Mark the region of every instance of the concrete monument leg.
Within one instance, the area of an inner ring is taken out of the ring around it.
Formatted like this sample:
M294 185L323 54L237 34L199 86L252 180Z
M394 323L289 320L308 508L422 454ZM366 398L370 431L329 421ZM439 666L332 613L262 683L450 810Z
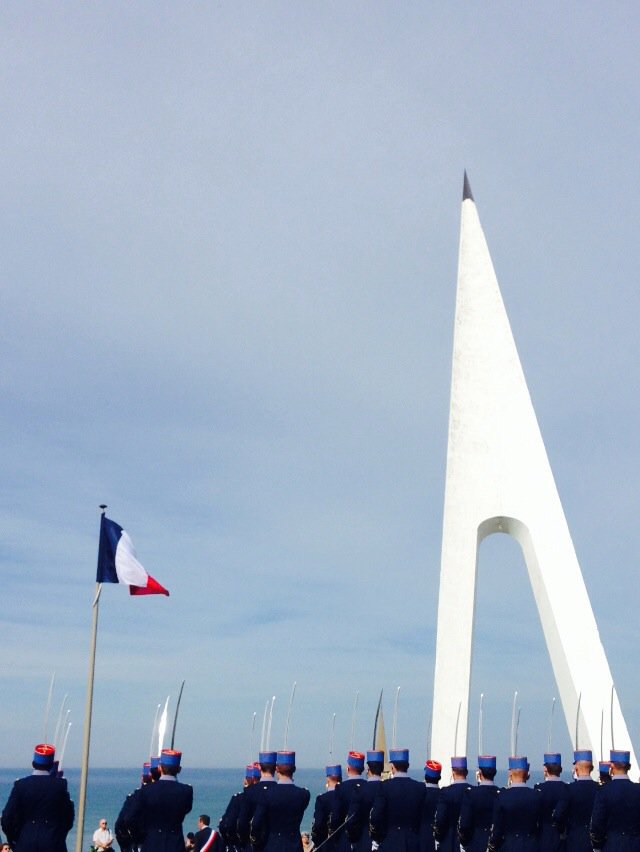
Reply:
M599 756L602 714L605 710L605 757L611 744L610 703L612 678L535 415L470 186L465 174L462 206L452 376L434 686L431 756L444 761L455 752L466 754L478 544L487 536L498 531L515 537L522 549L566 720L573 741L580 696L579 748L590 748ZM616 695L613 702L613 725L616 748L631 748L630 738Z

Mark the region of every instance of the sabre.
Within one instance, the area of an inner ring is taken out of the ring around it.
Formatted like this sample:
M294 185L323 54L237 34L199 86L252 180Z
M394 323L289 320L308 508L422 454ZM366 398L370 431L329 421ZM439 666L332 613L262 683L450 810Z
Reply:
M65 704L68 697L68 693L64 695L64 697L60 709L56 726L53 740L52 742L54 746L57 746L62 724L63 724L63 716Z
M62 770L63 761L67 743L68 737L72 723L70 721L67 725L60 754L59 761L59 770Z
M614 693L615 687L612 683L611 691L610 706L610 716L611 738L611 748L615 750L614 731L614 720L613 716L614 706Z
M457 755L457 743L459 724L461 709L461 702L459 702L456 721L454 740L454 755Z
M381 713L382 704L383 690L381 690L374 721L373 738L372 748L375 749L376 747L377 735L378 723Z
M516 756L515 739L516 708L517 696L517 689L514 694L512 709L511 734L511 752L512 756Z
M394 705L394 709L392 731L392 738L393 748L396 749L397 745L396 741L397 727L398 704L399 700L399 696L401 687L397 686L396 695Z
M250 756L249 761L252 762L254 758L254 735L256 719L256 712L254 712L252 718L252 722L250 738Z
M177 722L181 699L185 683L183 679L180 689L179 694L177 701L172 730L171 743L170 747L172 751L174 749L174 745L176 729Z
M166 734L168 705L170 697L168 695L161 715L158 730L158 750L157 754L161 755L163 747L165 732Z
M515 738L515 748L517 752L517 744L519 728L520 717L521 709L522 708L518 707L517 717L516 721Z
M575 735L575 749L578 750L579 748L579 719L581 703L581 691L579 695L576 714Z
M267 716L269 704L269 699L267 699L264 710L262 728L260 744L260 750L265 752L265 736L266 732Z
M69 718L71 711L70 709L67 709L60 731L60 736L62 736L62 732L65 731L69 722ZM57 749L57 739L54 743L54 744Z
M478 751L479 755L483 755L483 713L483 692L480 696L479 711L478 734Z
M288 734L292 709L296 688L297 683L294 681L290 698L286 721L284 739L284 749L287 750Z
M600 761L604 760L603 743L603 739L604 717L604 709L602 709L601 712L600 738Z
M359 690L356 690L353 710L352 717L351 734L350 745L350 750L353 750L354 744L355 729L358 704L359 694Z
M556 700L553 696L549 723L547 752L551 752L552 735L553 725L554 712Z
M267 733L266 745L266 749L268 750L270 741L274 703L276 699L275 695L273 695L271 701L269 715Z
M47 701L45 706L44 727L44 734L43 741L46 743L48 740L48 734L47 736L49 715L55 679L55 671L54 671L51 678Z
M332 722L330 727L329 746L329 757L331 762L333 752L334 738L335 730L336 714L334 713L332 718Z
M158 704L157 707L152 728L150 744L149 751L149 756L156 756L153 752L153 744L157 729L159 713L160 713L161 704Z

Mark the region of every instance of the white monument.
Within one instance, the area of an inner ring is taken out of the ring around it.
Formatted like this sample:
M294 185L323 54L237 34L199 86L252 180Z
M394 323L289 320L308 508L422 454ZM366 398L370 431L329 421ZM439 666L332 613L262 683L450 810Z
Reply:
M522 549L564 712L574 747L576 720L579 714L579 748L592 748L595 761L600 757L601 727L604 731L604 759L608 759L612 727L617 748L631 749L631 762L638 767L616 694L612 695L612 678L535 415L470 186L465 174L462 206L452 376L434 686L431 756L444 762L454 755L454 742L459 755L466 755L478 546L485 537L498 532L513 536Z

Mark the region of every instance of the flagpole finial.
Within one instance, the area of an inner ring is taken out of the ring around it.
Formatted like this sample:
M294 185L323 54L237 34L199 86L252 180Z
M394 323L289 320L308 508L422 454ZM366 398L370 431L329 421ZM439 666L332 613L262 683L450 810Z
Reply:
M108 506L106 505L108 504L100 504L99 507L103 515L104 513L105 515L105 511Z

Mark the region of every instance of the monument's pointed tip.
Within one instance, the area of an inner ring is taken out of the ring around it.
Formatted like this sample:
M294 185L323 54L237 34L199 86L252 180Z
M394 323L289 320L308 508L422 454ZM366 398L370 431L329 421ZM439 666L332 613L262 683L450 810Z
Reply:
M463 195L463 201L469 199L474 202L474 200L466 170L464 172Z

